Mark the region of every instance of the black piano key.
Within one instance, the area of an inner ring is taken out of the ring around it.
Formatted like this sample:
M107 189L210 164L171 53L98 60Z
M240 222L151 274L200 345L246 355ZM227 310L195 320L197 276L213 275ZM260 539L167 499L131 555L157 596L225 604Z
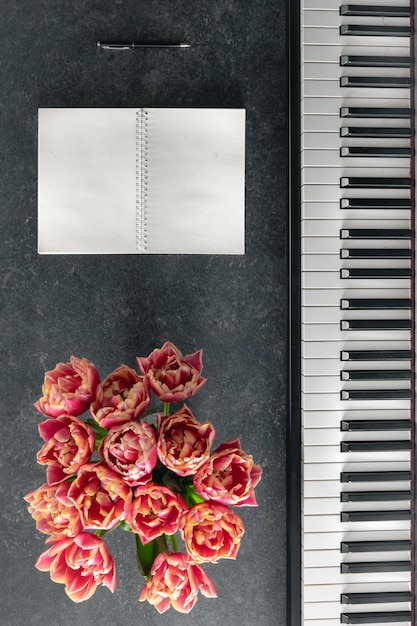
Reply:
M340 361L370 361L411 360L414 353L410 350L343 350L340 354Z
M403 147L366 147L344 146L340 148L340 157L358 157L381 158L410 158L412 153L411 148Z
M358 522L367 522L396 521L406 521L411 520L411 510L398 510L396 509L391 511L345 511L340 513L340 521L353 523ZM388 570L379 570L383 572Z
M407 68L411 66L411 58L407 56L373 56L351 55L340 55L340 66L349 67L380 67Z
M380 5L375 6L365 5L358 5L341 5L340 10L340 15L351 16L364 16L387 17L410 17L411 14L409 5L401 7Z
M366 138L410 138L412 135L411 128L407 127L402 128L366 127L340 127L340 136L343 137Z
M341 553L352 553L375 552L398 551L410 551L412 548L412 544L411 540L404 539L404 540L367 541L342 541L340 548Z
M411 239L412 235L412 230L408 229L357 229L345 228L340 230L340 239L368 239L372 240L377 239Z
M403 419L365 420L355 420L342 420L340 423L340 430L347 432L362 432L385 431L411 430L411 419Z
M397 178L385 177L380 178L374 177L340 177L340 188L349 188L356 189L360 188L379 189L409 189L411 186L411 178L395 177Z
M411 299L341 299L340 304L340 308L343 310L411 310L412 306L412 302Z
M342 54L340 57L340 63L341 67L411 67L411 58L407 57L393 56L395 57L383 56L364 56L358 55Z
M391 209L412 209L412 203L410 199L406 198L340 198L340 209L374 209L378 210Z
M340 271L340 278L345 279L353 278L354 279L359 279L376 278L374 279L388 278L392 279L411 278L412 274L412 270L409 268L342 268Z
M347 471L345 472L341 472L340 477L340 482L345 483L377 482L379 483L403 481L411 481L412 477L412 471L391 471L387 472L383 471L379 472L365 472Z
M411 441L402 440L397 441L345 441L341 442L340 447L341 452L378 452L401 451L407 451L412 449Z
M370 389L366 390L362 389L358 390L349 389L340 391L340 399L343 401L368 400L387 400L412 399L412 393L410 389Z
M392 592L386 591L384 592L354 593L344 592L346 593L341 594L340 601L343 604L368 604L379 603L377 604L391 603L410 602L412 598L411 592L407 591L396 591Z
M390 380L412 380L412 375L411 370L343 370L340 376L341 380Z
M341 24L340 29L340 36L349 36L394 37L410 37L411 33L410 26L373 25L353 24Z
M387 259L391 258L410 259L412 258L412 251L408 248L377 248L369 248L365 249L359 248L355 248L351 249L340 249L340 259Z
M400 611L388 612L385 611L381 612L351 613L341 613L341 624L352 624L356 625L367 624L377 624L394 623L409 622L411 625L412 615L411 611Z
M386 319L368 320L370 319L360 320L356 319L354 320L342 320L340 323L340 328L342 331L357 330L363 330L367 331L378 330L411 330L412 326L411 320L405 319Z
M410 89L412 85L412 80L408 77L378 76L340 76L340 87L373 88L379 88Z
M408 501L412 499L411 490L404 490L402 491L374 491L342 492L340 498L341 502L377 502Z
M347 562L341 564L341 574L384 572L392 572L411 571L411 561L375 561L373 562Z
M412 112L410 108L392 107L340 107L340 117L347 118L366 118L379 119L383 118L398 119L406 119L411 118Z

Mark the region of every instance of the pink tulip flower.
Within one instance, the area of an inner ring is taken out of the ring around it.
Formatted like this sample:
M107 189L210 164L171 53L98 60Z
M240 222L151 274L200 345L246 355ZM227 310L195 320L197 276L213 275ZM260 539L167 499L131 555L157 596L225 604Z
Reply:
M71 600L78 603L89 599L95 592L98 585L102 584L114 592L117 585L117 581L114 560L102 539L92 534L83 532L74 537L63 539L54 543L47 551L40 555L35 565L39 571L49 571L51 580L65 585L65 591Z
M167 342L159 349L155 349L147 358L138 356L137 361L142 372L148 378L151 388L162 402L181 402L195 394L205 383L207 379L201 376L202 366L202 349L190 355L183 356L180 350L172 342Z
M140 422L133 421L111 429L108 434L102 440L99 449L99 453L101 457L109 467L122 477L127 485L134 486L148 482L152 476L152 472L157 461L156 435L154 427L142 419Z
M148 407L150 403L149 383L146 378L139 376L136 371L123 364L115 370L98 386L96 399L91 405L90 410L95 420L104 428L110 428L114 426L119 426L127 422L138 419Z
M38 425L39 433L46 443L37 454L37 460L39 464L48 466L47 471L47 479L49 484L56 484L77 473L81 466L89 461L94 451L95 443L95 434L92 428L80 419L66 415L62 415L54 419L48 419Z
M99 382L99 373L93 364L85 358L78 358L71 355L69 363L58 363L54 369L46 372L42 389L43 396L33 405L45 416L54 418L64 414L74 416L78 416L85 412L95 398L96 389Z
M185 555L181 553L160 553L156 558L152 566L150 578L143 588L139 598L140 601L147 601L156 608L161 615L171 607L182 613L189 613L197 601L198 591L208 598L217 597L217 592L212 581L199 565L188 562Z
M29 504L28 511L36 522L36 528L41 532L49 535L54 540L66 537L73 537L82 531L82 526L79 513L74 504L67 496L68 490L70 486L70 482L64 482L54 485L44 484L40 487L24 496L24 498Z
M164 465L180 476L188 476L194 474L197 470L209 457L211 446L215 436L215 430L210 422L199 423L190 410L185 405L179 410L170 416L158 414L157 421L157 429L158 433L157 446L159 458Z
M187 506L181 495L175 493L167 487L153 483L147 483L136 488L132 505L126 520L133 532L137 533L140 537L142 543L145 544L164 534L170 535L174 534L178 531L182 514L187 510Z
M239 550L241 539L244 533L244 525L239 516L227 506L216 502L202 502L194 506L185 513L182 519L180 530L181 535L185 543L188 556L194 563L215 562L222 558L235 559Z
M79 510L84 529L95 529L110 530L125 518L126 512L130 506L132 496L130 488L119 475L103 463L93 463L82 466L77 477L72 483L68 491L68 496Z
M254 489L261 479L263 469L258 465L254 464L252 456L245 453L241 448L240 441L236 438L222 444L214 451L206 462L198 469L194 478L194 485L197 492L206 500L214 500L228 505L243 506L257 506Z

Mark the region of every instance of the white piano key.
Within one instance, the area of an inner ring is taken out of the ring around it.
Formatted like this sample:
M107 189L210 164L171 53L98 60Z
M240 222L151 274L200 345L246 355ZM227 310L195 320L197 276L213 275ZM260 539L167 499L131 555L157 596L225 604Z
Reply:
M369 407L371 405L375 408L408 408L410 405L410 400L405 399L367 400L341 400L340 394L334 393L314 394L316 393L302 393L301 398L301 406L303 410L336 410L340 408L347 408L348 405L354 404L356 410Z
M352 525L359 531L372 529L376 531L379 530L383 531L392 530L409 530L411 521L407 520L360 522L341 522L339 513L336 515L304 515L302 519L304 532L331 532L338 529L343 530L352 529ZM366 575L357 574L353 575L345 574L347 579L351 576L358 577L363 576L362 580L368 582L372 580L390 580L389 575L399 574L400 578L394 578L391 580L409 580L406 576L407 572L392 572L384 573L383 577L379 578L380 573L369 573L367 579ZM374 578L375 575L379 577Z
M410 350L410 341L387 341L383 342L368 340L360 341L333 341L301 342L301 346L302 358L308 359L311 358L337 358L342 351L355 350ZM351 408L351 404L345 402L343 406L333 407L347 410ZM348 365L350 361L346 361L343 365ZM354 408L359 408L356 402ZM405 407L395 407L398 408L407 408Z
M339 567L342 560L342 558L346 559L345 555L341 555L339 550L308 550L304 555L303 564L305 568L314 567ZM361 554L359 558L361 562L398 561L410 561L410 552L386 552L388 553L372 554L372 557L365 557ZM358 560L358 555L355 553L353 561L354 562ZM344 563L349 562L349 560L343 560Z
M326 11L326 12L310 10L303 11L303 24L306 29L311 27L320 28L335 28L337 29L340 24L364 24L364 18L361 16L347 16L341 15L336 11ZM366 25L381 25L409 26L410 22L410 19L406 17L394 17L370 16L366 18Z
M310 620L314 621L318 618L321 622L322 626L328 626L328 623L339 618L339 626L340 626L340 614L343 612L340 604L335 597L334 602L329 601L325 602L320 606L316 603L304 603L303 610L304 624L310 626ZM393 607L387 606L379 607L374 604L365 604L359 607L352 605L345 607L345 611L350 613L361 612L368 612L372 613L376 611L411 611L411 603L397 603ZM407 622L396 622L402 626L407 626Z
M332 56L333 62L314 62L304 63L301 74L302 81L309 80L334 80L338 81L340 76L344 76L387 77L410 78L410 68L386 67L387 68L373 67L363 67L341 66L338 57ZM338 84L339 90L343 93L344 89ZM406 94L407 88L401 90Z
M339 110L332 115L306 114L301 117L301 127L302 133L335 133L339 134L341 127L381 128L410 128L410 119L386 118L355 118L353 119L340 117Z
M302 428L301 439L303 446L314 445L340 445L341 438L342 432L341 434L340 428L329 428L323 429L311 428Z
M318 237L322 238L339 236L341 229L389 229L411 229L411 220L387 220L377 215L374 220L347 220L342 218L331 220L314 220L312 219L302 220L301 227L301 237ZM344 246L350 245L350 240L339 240L339 249ZM363 248L365 240L361 239ZM378 241L381 245L381 240Z
M395 462L407 461L410 457L410 451L397 451L367 452L366 454L362 452L341 452L340 445L332 446L321 445L317 446L304 446L302 456L304 463L321 463L324 459L329 463L334 463L343 462L350 463L361 462L364 458L368 462L386 462L390 461Z
M410 427L411 429L410 411L408 407L408 410L357 410L337 411L304 411L302 417L302 436L313 438L313 434L317 429L321 434L327 432L332 433L337 430L340 438L345 434L350 437L357 435L380 437L386 432L388 433L391 431L364 431L362 432L340 431L340 422L343 420L364 420L368 421L393 420L410 420ZM398 430L391 432L391 436L400 437L401 432L407 438L409 437L410 429L402 431Z
M346 145L355 146L378 147L408 147L410 143L409 138L367 138L341 137L339 132L328 132L324 133L318 132L307 132L303 134L301 143L303 149L314 149L318 151L327 150L333 150ZM397 159L391 158L391 161L393 162ZM374 163L373 167L375 167L375 158L373 158ZM377 163L380 162L378 157Z
M393 101L386 97L385 93L381 93L380 97L368 98L365 101L360 98L352 98L345 95L341 98L331 98L322 96L311 98L302 98L301 103L301 115L331 115L340 116L340 106L349 107L360 107L379 108L377 107L388 108L394 106ZM410 99L409 94L404 94L403 98L395 100L395 107L402 108L410 108ZM351 118L340 118L345 121ZM357 121L352 119L351 121Z
M405 462L385 462L380 465L363 461L359 463L328 463L324 462L320 463L302 463L302 476L304 481L323 481L334 480L334 477L340 477L341 472L348 470L354 472L385 471L385 472L410 471L411 465L409 461ZM405 481L389 481L389 489L395 489L397 484ZM356 489L357 482L354 486ZM348 529L339 529L342 530L350 530Z
M340 443L343 441L353 442L351 441L376 441L380 442L389 441L410 441L410 430L394 431L373 431L353 432L340 430L340 422L334 421L333 427L323 428L310 428L308 420L303 419L303 426L301 436L302 446L327 446L331 445L340 447Z
M380 97L389 98L392 104L395 100L404 98L404 93L410 90L398 88L359 87L345 87L341 88L338 80L305 80L302 84L302 93L304 98L325 97L332 97L341 100L344 98L363 98L364 103L368 99L374 98L376 99Z
M320 10L318 11L327 10L335 11L339 12L339 4L342 3L337 3L333 0L301 0L300 6L302 14L309 10ZM389 5L392 6L403 6L406 4L405 0L390 0ZM366 4L370 6L375 6L373 5L381 6L381 0L366 0Z
M341 330L340 324L304 324L302 327L301 337L304 342L328 341L359 341L371 338L380 341L389 341L395 339L407 341L411 339L411 330Z
M316 583L305 587L304 592L304 602L315 603L327 602L334 598L338 598L340 603L340 595L343 593L363 593L399 591L411 591L411 584L405 583L366 583L361 584L357 583L348 584L344 583L338 584L320 584L320 579ZM395 603L391 604L394 608ZM347 605L339 605L344 607Z
M335 185L335 180L338 184L340 179L344 177L389 178L394 177L391 168L380 168L376 166L372 168L348 167L343 167L337 166L332 168L316 167L303 168L302 175L302 182L307 185ZM396 177L408 178L410 174L409 168L400 168L394 172ZM386 189L379 189L379 194L384 194ZM347 193L352 190L346 188L343 190ZM366 188L361 190L364 196Z
M351 490L351 486L340 482L340 480L328 480L324 481L303 481L303 496L305 499L312 498L318 498L326 496L331 497L339 497L341 492ZM355 491L383 491L387 489L385 485L380 486L375 483L366 482L355 485ZM396 489L401 490L410 490L410 481L396 482ZM316 549L329 547L333 537L329 537L327 544L314 546L309 548L305 545L305 549ZM388 539L388 537L384 537L384 539Z
M410 500L398 501L372 502L364 502L346 503L341 503L339 495L338 497L328 497L306 498L302 498L302 511L305 516L315 516L334 515L339 516L342 511L348 512L351 511L360 511L365 512L369 511L377 513L389 510L402 511L409 511L410 507ZM386 553L386 559L389 560L393 553ZM351 527L354 528L357 522L351 522ZM353 557L353 561L357 559L357 554ZM373 522L367 522L369 525Z
M330 168L338 166L353 167L362 167L366 168L374 166L376 161L383 167L390 167L394 177L396 168L405 168L410 161L409 157L402 158L382 157L364 157L360 156L350 157L341 157L338 149L330 150L322 149L304 149L301 154L301 161L302 167L321 167L325 166ZM386 140L384 144L381 140L380 147L393 147L391 143L388 146L387 142L392 140ZM369 147L369 142L363 139L360 145Z
M323 551L327 549L338 549L340 552L340 545L342 541L358 542L400 540L411 540L411 528L406 530L394 530L382 532L370 530L364 531L333 531L330 533L319 532L315 533L303 533L302 539L303 543L303 547L305 551ZM352 553L355 554L362 554L360 553Z
M301 312L302 324L337 324L342 320L367 319L371 319L375 320L380 319L386 320L391 319L411 319L411 311L407 310L362 310L342 311L338 305L331 307L302 307Z
M356 46L360 46L364 48L368 46L387 46L391 45L395 47L410 46L410 37L369 36L365 35L359 36L341 36L338 27L331 28L309 27L304 29L303 34L303 39L304 45L317 45L338 46L348 40L349 45ZM330 50L328 54L332 54Z
M339 425L341 420L358 419L374 420L385 419L410 419L410 413L409 408L405 410L403 409L377 410L370 408L360 411L352 410L350 407L346 410L330 411L326 412L318 411L305 411L303 414L303 424L310 429L315 428L334 428L335 424ZM330 363L333 360L329 359Z
M337 290L317 289L306 289L302 291L301 298L302 306L334 306L338 304L342 298L348 299L352 298L360 299L372 297L372 298L391 299L405 299L410 298L411 292L409 287L404 289L375 288L370 295L368 289L341 289ZM308 238L311 239L319 239L317 238Z
M378 582L384 583L395 582L404 582L408 583L411 579L410 572L403 571L397 572L372 572L361 574L357 573L353 574L341 574L340 567L331 567L303 568L303 580L305 584L317 584L317 582L333 584L367 583Z
M332 52L330 55L328 46L324 45L304 45L301 51L301 57L303 65L313 62L320 63L330 63L339 62L340 56L344 55L363 56L394 56L405 57L410 56L410 50L409 46L376 46L367 46L364 51L364 47L351 45L347 43L341 41L332 48Z
M303 626L340 626L340 615L338 618L330 619L326 619L324 623L323 618L315 619L305 619L303 616ZM390 626L415 626L410 622L406 622L400 621L402 622L390 622Z
M329 289L356 288L371 289L375 287L390 287L407 288L410 283L410 279L376 279L340 278L340 272L303 272L301 279L302 288L317 289Z
M347 563L352 562L358 562L359 559L365 562L371 561L371 562L408 561L410 560L410 551L375 553L363 553L358 559L358 554L346 555L340 553L340 550L336 550L326 549L328 550L312 551L306 551L303 556L303 564L305 568L316 567L340 567L341 562Z
M397 221L400 220L409 220L410 216L410 209L341 209L339 203L335 202L303 202L301 205L301 219L316 219L331 220L338 219L348 220L354 222L364 220L370 221L384 219ZM395 241L389 240L385 240L381 246L381 242L368 242L366 247L387 248L398 248L400 247L407 248L411 247L410 241L404 240L399 240ZM362 242L358 247L364 247ZM350 243L348 247L352 247Z
M383 197L388 198L410 198L410 189L344 189L340 188L339 181L336 176L334 184L322 184L318 181L314 183L308 184L302 181L301 194L302 201L315 202L333 202L345 197L350 198L379 198ZM306 168L302 170L302 179L305 172L314 168ZM308 177L314 179L314 175L310 172ZM330 178L330 173L326 173L326 178Z
M329 394L338 393L342 390L363 390L372 389L376 390L381 389L410 389L410 381L404 380L386 380L364 381L341 381L338 374L333 376L312 376L302 377L302 389L305 394Z
M340 358L334 359L302 359L301 366L301 371L303 376L329 375L333 375L343 370L365 370L374 371L387 369L394 370L399 370L410 369L411 365L410 361L390 361L389 364L385 362L370 362L372 361L350 362L347 364L340 361Z
M314 271L325 272L336 268L340 269L347 268L373 268L377 269L390 268L410 268L412 260L404 258L373 258L361 259L357 258L349 259L341 259L339 255L303 254L301 260L303 272L310 272ZM348 247L345 241L343 241L343 248L341 245L341 250ZM361 247L367 248L366 244Z

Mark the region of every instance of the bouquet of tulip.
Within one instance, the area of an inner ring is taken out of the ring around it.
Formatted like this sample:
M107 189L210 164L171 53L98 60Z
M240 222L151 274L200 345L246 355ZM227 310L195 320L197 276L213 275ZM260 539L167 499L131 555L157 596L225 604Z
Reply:
M135 540L139 570L146 581L139 597L140 602L146 600L162 613L171 607L187 614L196 603L198 592L209 598L217 597L216 587L200 565L207 562L215 563L222 558L236 559L244 529L243 522L231 507L257 506L254 489L261 478L262 470L242 449L238 438L222 443L212 452L215 430L210 422L199 422L184 402L199 391L206 381L202 376L202 349L185 357L174 344L167 342L159 349L153 350L149 356L136 358L141 374L123 364L102 381L95 366L85 358L71 357L69 363L58 363L53 370L46 372L41 397L34 405L47 419L38 425L40 435L45 442L37 455L38 463L46 466L46 483L24 496L38 530L48 535L46 543L51 545L37 560L35 566L41 571L49 571L52 581L64 584L67 595L77 603L91 598L100 583L114 592L117 584L115 563L103 539L104 534L118 527L132 533ZM151 412L152 394L162 403L161 412ZM177 533L185 545L184 551L179 550Z

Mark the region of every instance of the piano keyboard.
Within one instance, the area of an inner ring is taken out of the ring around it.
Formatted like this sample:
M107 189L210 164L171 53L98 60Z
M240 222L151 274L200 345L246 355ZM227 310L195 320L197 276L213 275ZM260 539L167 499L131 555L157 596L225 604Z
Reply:
M413 8L407 0L355 0L355 4L342 4L336 0L300 0L300 181L300 317L301 337L300 360L301 503L300 598L299 616L292 611L291 624L305 626L335 626L341 624L369 624L414 625L414 404L414 181Z

